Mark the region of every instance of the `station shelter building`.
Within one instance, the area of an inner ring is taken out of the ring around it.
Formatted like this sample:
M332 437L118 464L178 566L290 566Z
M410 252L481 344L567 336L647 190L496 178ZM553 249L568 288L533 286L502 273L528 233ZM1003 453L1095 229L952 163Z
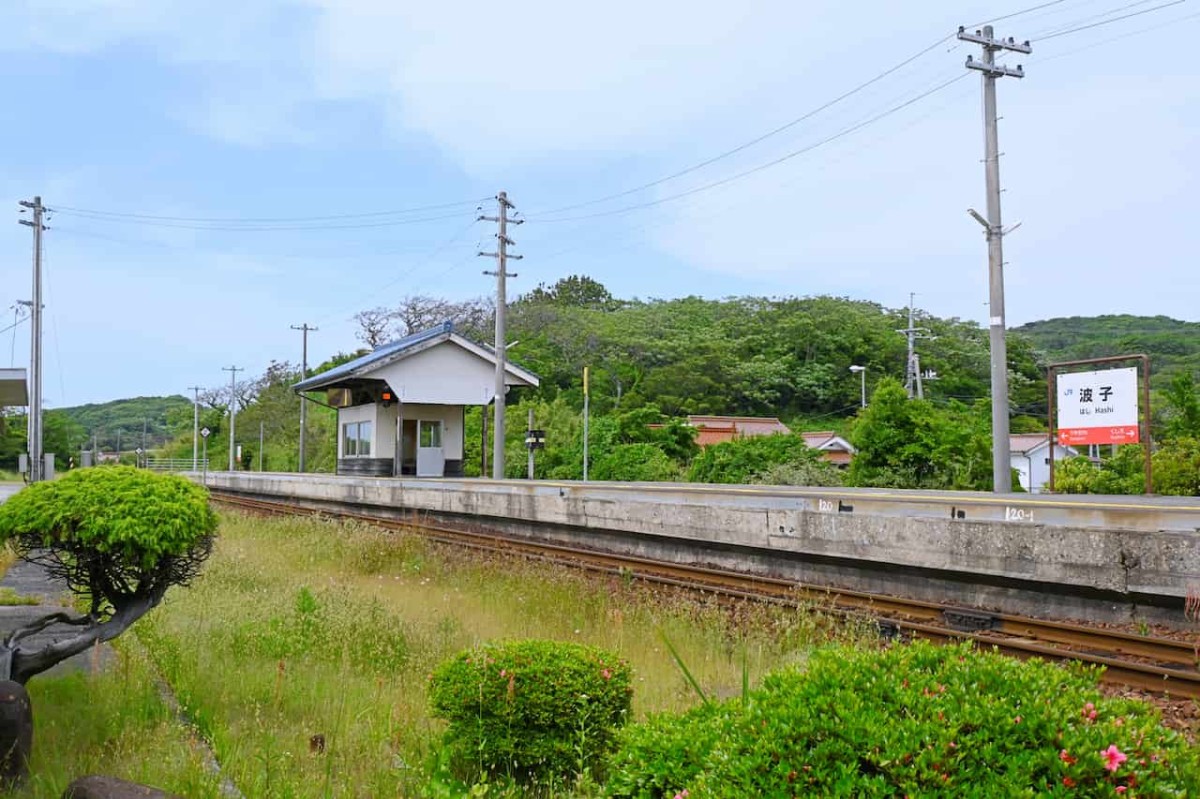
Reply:
M467 339L455 331L450 321L383 345L365 355L293 385L296 392L326 392L328 404L338 410L337 473L372 476L450 477L463 475L465 411L468 406L488 406L495 398L495 349ZM506 387L538 386L538 377L512 362L506 362Z

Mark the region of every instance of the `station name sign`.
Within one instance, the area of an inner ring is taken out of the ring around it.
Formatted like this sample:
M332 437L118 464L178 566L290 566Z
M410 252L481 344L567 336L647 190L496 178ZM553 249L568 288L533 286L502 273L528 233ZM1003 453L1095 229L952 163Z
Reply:
M1065 446L1097 444L1131 444L1140 442L1137 367L1084 372L1062 373L1057 376L1057 443Z

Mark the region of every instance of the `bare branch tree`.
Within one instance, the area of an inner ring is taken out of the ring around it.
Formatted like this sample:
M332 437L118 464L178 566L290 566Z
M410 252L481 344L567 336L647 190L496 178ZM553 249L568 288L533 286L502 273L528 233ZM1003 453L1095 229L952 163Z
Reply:
M356 337L372 348L376 348L387 341L390 337L389 333L396 313L382 306L362 311L353 316L352 320L358 323L360 328L356 333Z

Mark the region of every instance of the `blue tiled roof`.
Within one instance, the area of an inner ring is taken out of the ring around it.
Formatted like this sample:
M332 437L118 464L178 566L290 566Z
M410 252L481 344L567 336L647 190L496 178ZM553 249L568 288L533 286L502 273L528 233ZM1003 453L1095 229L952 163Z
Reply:
M349 377L362 368L383 360L402 352L407 349L430 340L453 332L453 325L451 321L445 321L439 326L415 333L395 341L384 344L367 354L332 369L309 378L294 385L292 390L299 391L311 390L325 386L342 378Z

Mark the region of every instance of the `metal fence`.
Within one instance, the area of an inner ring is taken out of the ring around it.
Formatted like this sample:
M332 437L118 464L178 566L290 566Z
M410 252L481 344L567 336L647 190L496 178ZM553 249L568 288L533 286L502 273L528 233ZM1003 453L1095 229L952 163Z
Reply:
M199 471L208 469L209 465L206 459L198 459L194 461L190 458L145 458L145 468L156 471Z

